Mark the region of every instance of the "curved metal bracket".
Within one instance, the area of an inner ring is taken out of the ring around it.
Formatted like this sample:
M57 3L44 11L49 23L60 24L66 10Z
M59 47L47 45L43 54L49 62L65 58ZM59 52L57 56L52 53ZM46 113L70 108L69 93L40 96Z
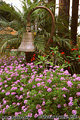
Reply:
M50 14L52 18L52 26L50 38L48 40L48 45L53 36L54 31L55 23L54 17L52 11L48 8L43 6L39 6L34 8L29 12L29 13L27 17L27 27L30 27L30 16L34 10L41 8L46 9Z

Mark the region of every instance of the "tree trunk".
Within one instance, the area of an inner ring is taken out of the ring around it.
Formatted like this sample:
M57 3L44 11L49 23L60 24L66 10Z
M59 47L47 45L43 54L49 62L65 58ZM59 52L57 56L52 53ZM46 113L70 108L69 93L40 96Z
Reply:
M78 18L78 10L79 4L79 0L73 0L72 7L72 16L71 29L71 39L73 43L73 45L76 45L77 43L77 32Z
M67 34L69 33L69 12L70 4L70 0L59 0L59 18L61 21L60 20L61 24L61 25L58 31L59 31L59 34L58 35L62 37L64 32L66 33L64 34L68 33ZM68 35L68 36L69 36L70 35Z

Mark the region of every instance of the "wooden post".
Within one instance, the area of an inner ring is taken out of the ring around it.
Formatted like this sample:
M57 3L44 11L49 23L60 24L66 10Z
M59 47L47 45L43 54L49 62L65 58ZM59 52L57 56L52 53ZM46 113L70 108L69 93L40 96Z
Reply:
M59 0L59 19L61 19L61 21L62 27L65 26L63 27L65 28L61 28L60 26L59 31L59 36L63 37L62 36L64 31L66 32L64 33L69 33L69 12L70 4L70 0Z
M79 4L79 0L73 0L72 7L72 16L71 29L71 38L74 46L75 45L77 44L77 32L78 18L78 10Z

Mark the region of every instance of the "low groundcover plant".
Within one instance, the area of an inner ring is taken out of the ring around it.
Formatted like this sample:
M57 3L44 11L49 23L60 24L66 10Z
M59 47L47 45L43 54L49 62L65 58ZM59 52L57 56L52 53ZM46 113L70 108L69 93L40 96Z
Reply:
M79 116L80 114L80 75L79 75L74 74L72 77L66 69L65 72L63 68L59 66L51 67L49 70L45 68L43 72L42 71L38 73L38 66L33 63L27 63L26 67L25 64L23 62L23 57L20 58L15 60L14 57L6 59L6 57L1 59L0 60L0 117L5 116L26 116L30 118L30 120L36 120L43 115L51 116L58 115L62 115L66 117L69 117L69 120L71 120L70 115L75 115ZM59 120L59 118L54 118L54 120ZM40 65L39 67L41 68L44 67ZM78 120L78 118L75 119Z

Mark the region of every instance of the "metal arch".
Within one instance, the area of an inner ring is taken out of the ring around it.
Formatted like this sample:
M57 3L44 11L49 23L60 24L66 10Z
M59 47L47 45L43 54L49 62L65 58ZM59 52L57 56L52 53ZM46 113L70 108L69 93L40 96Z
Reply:
M27 17L27 25L31 26L30 25L30 16L34 10L41 8L46 9L50 14L52 18L52 26L50 38L48 40L48 45L53 36L55 26L55 22L53 13L52 12L49 8L42 6L38 6L34 8L29 12L29 13Z

